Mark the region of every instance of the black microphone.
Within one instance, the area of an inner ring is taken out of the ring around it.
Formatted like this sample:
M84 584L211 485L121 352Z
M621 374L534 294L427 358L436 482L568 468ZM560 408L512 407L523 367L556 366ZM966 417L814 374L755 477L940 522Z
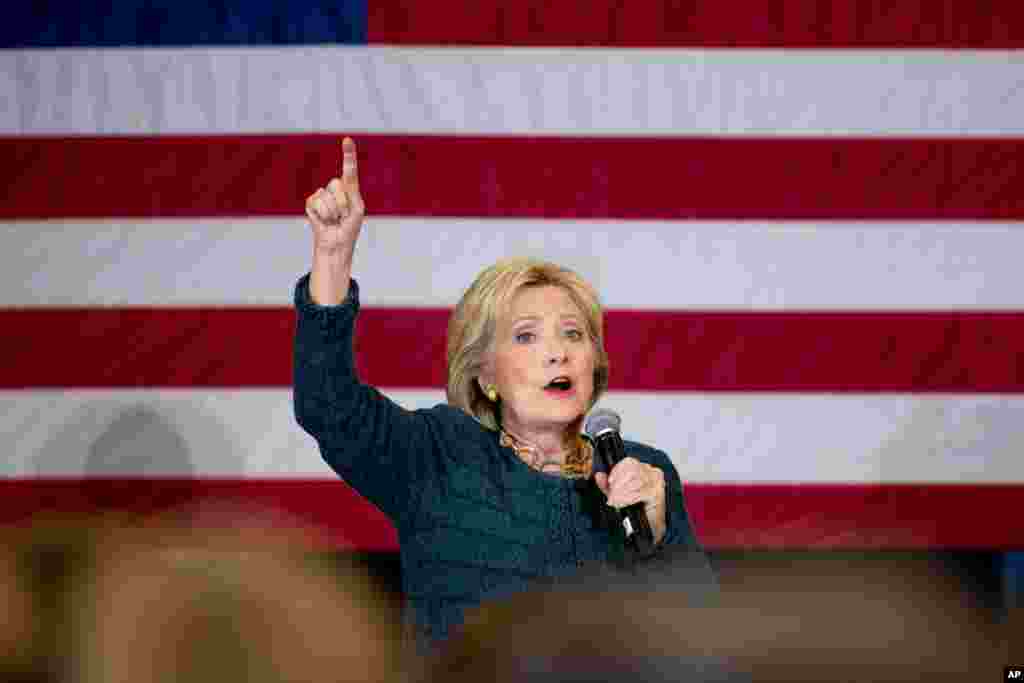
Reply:
M601 459L608 474L619 461L626 457L624 444L619 433L621 420L615 412L607 409L599 409L590 415L586 421L585 432L594 445L596 456ZM617 510L621 525L625 532L625 545L643 556L647 555L653 547L653 535L644 508L644 503L639 502Z

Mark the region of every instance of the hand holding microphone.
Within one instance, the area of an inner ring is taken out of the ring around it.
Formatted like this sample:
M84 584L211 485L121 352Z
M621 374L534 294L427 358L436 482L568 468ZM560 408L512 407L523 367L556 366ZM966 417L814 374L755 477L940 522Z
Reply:
M626 538L626 543L643 555L647 554L664 535L666 528L666 509L665 504L666 490L664 474L660 468L640 462L634 458L626 456L623 442L619 433L621 421L618 415L610 410L601 409L596 411L587 419L585 431L594 444L596 458L603 462L608 471L607 475L599 472L595 476L596 483L608 499L608 504L617 508Z

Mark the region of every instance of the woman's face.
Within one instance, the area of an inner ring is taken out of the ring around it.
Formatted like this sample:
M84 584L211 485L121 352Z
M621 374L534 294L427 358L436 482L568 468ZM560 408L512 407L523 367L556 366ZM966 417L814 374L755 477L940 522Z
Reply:
M522 287L513 298L507 311L497 322L496 340L493 354L482 378L483 384L494 383L502 402L502 422L506 428L517 434L528 435L532 432L566 427L587 411L594 388L593 383L595 360L594 340L587 333L586 320L565 289L551 285ZM569 380L560 385L554 380Z

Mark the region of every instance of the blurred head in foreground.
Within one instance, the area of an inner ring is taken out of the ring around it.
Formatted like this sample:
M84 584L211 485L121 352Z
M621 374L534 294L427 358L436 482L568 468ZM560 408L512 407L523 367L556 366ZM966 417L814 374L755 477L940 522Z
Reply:
M13 677L16 672L26 669L28 665L26 658L30 655L29 646L32 642L35 619L34 599L25 573L20 565L18 554L10 544L4 543L0 545L0 680Z
M870 681L995 680L1011 653L1006 625L997 623L966 594L962 586L919 565L875 561L845 568L838 562L771 572L739 570L724 587L719 606L694 604L684 588L611 592L595 585L591 591L531 593L510 602L487 605L468 617L466 627L435 662L434 681L573 681L577 680L714 681L787 681L861 680Z
M392 606L364 575L355 572L340 578L325 568L316 568L305 552L241 541L236 534L196 531L170 525L155 529L115 531L98 540L93 568L71 599L68 610L74 621L70 679L87 683L118 681L145 683L171 680L192 681L352 681L395 680L400 664L397 660L397 621L391 613Z

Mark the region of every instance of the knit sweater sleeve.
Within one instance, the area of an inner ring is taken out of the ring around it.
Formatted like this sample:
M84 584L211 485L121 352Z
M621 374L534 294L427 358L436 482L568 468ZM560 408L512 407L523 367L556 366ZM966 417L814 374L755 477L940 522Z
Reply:
M667 455L659 451L657 466L661 467L665 475L666 487L666 500L667 510L666 514L667 528L661 545L671 545L684 546L694 549L698 549L699 545L686 507L681 480L677 470Z
M629 441L627 445L627 453L647 464L655 466L662 470L665 478L666 492L666 532L657 548L668 546L682 546L692 549L700 548L687 508L680 475L668 455L662 451Z
M351 279L348 298L337 306L320 306L310 298L308 273L297 282L294 292L297 321L294 348L294 384L293 405L297 423L315 439L326 462L349 484L397 523L409 509L411 488L424 473L429 442L427 421L424 415L404 409L358 378L353 357L354 328L359 309L359 288L355 279Z
M641 565L643 569L642 573L652 585L669 585L686 590L688 596L696 605L705 600L714 600L718 589L717 572L700 543L687 508L682 482L678 471L666 453L653 448L636 453L638 458L661 469L665 475L666 489L666 515L667 529L663 538Z

